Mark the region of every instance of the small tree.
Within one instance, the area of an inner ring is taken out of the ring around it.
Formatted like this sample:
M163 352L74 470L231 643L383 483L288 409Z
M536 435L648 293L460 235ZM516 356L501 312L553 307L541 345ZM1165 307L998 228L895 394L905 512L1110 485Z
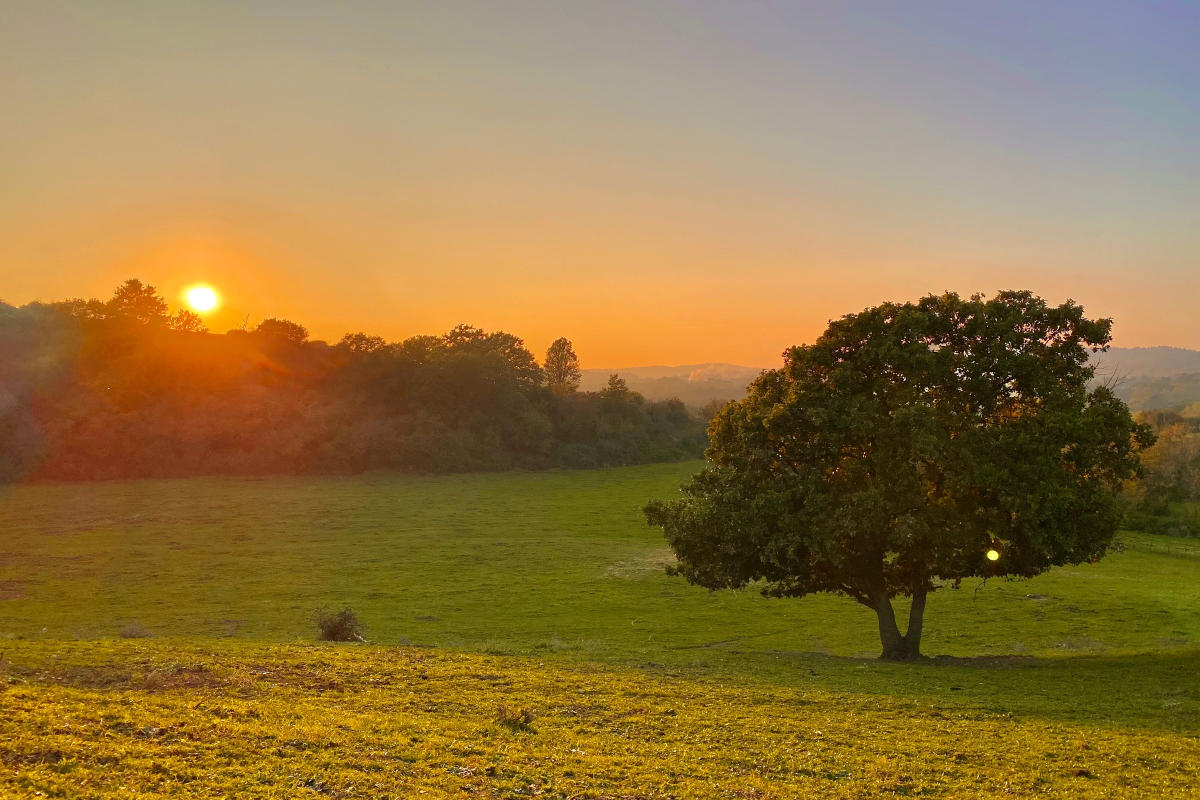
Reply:
M182 309L174 315L167 318L167 326L173 330L185 332L198 333L202 333L207 332L207 328L203 323L202 318L196 313L186 309Z
M626 396L630 393L627 383L618 373L611 373L606 384L605 388L601 390L600 394L606 397L611 397L622 398Z
M543 369L550 389L556 394L563 395L576 391L580 385L581 375L579 360L573 349L572 344L567 338L560 337L551 344L547 351Z
M277 341L282 341L297 344L303 343L308 337L308 330L300 324L286 320L273 318L268 318L259 323L254 332L259 335Z
M164 324L168 318L167 314L168 308L166 301L158 295L154 286L143 284L139 279L129 279L115 290L113 296L105 305L105 316L131 320L144 324Z
M645 509L650 524L662 526L688 581L711 588L734 588L761 581L764 594L780 597L832 591L853 598L876 613L883 659L917 659L928 592L973 576L1037 574L1053 566L1095 560L1103 555L1120 521L1117 494L1122 481L1139 471L1137 455L1154 437L1107 388L1089 389L1088 354L1107 347L1112 320L1088 320L1074 302L1052 308L1029 292L1002 292L992 300L948 294L905 304L885 304L835 321L813 345L790 348L782 368L764 373L750 387L747 399L727 406L712 421L706 467L683 488L683 499L652 503ZM907 633L900 634L891 603L895 596L912 597Z
M388 345L382 337L359 333L346 333L339 342L337 346L356 353L369 353L381 350Z

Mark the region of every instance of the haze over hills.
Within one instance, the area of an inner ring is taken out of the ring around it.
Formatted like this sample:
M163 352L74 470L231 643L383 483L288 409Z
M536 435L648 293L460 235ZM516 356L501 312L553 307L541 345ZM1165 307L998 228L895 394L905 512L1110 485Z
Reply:
M1181 407L1200 400L1200 350L1166 346L1126 348L1114 347L1093 357L1098 380L1113 383L1115 391L1135 410ZM700 363L682 365L583 370L581 389L592 391L602 389L612 373L619 374L631 389L652 400L676 398L693 407L701 407L713 402L723 402L744 397L746 386L765 368L723 363Z
M612 369L587 369L582 371L581 389L595 391L603 388L612 374L616 373L625 380L629 388L652 400L656 398L676 398L693 407L701 407L713 402L721 403L743 397L749 382L762 372L763 368L721 363L702 363L674 366L654 366Z
M1092 358L1097 368L1097 380L1111 385L1118 396L1127 402L1131 410L1166 409L1180 410L1200 400L1200 350L1166 346L1138 348L1111 348L1106 352L1097 354Z
M1196 350L1167 346L1124 348L1114 347L1105 352L1097 354L1092 358L1097 367L1097 375L1114 374L1119 377L1168 377L1189 373L1200 372L1200 350Z

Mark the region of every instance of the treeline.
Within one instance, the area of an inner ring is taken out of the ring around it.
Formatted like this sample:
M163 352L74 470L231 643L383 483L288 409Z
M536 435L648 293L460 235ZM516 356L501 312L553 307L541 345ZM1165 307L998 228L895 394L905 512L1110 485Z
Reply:
M395 344L358 332L333 345L309 340L304 326L284 320L266 320L251 331L209 334L194 313L172 314L151 286L128 280L108 301L78 300L14 307L0 304L0 480L45 479L72 480L234 474L354 473L375 468L438 472L558 467L596 467L699 457L705 445L704 423L677 401L648 402L614 375L602 392L580 392L578 360L566 339L554 343L543 366L516 336L462 325L441 336L417 336Z
M1141 454L1144 476L1126 487L1125 494L1129 507L1125 522L1130 528L1178 536L1200 536L1200 401L1179 410L1141 411L1134 416L1137 421L1150 425L1157 437L1154 445Z

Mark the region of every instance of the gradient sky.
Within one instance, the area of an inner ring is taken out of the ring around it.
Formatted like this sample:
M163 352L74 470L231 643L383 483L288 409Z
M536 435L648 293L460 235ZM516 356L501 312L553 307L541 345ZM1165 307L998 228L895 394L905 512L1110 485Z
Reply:
M717 361L773 366L786 346L814 339L829 319L886 300L912 299L930 292L1029 288L1056 302L1074 297L1093 315L1115 317L1115 344L1200 346L1200 4L1193 2L914 2L517 2L63 2L0 0L0 298L10 303L106 295L127 276L153 283L174 303L184 284L208 280L228 303L208 324L219 331L274 315L294 319L328 340L354 329L398 339L467 322L520 334L539 355L560 334L573 339L585 367Z

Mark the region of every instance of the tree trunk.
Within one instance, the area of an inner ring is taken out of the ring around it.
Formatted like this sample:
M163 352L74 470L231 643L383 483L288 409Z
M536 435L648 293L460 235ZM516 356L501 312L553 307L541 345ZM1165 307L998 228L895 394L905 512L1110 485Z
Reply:
M920 649L923 627L923 617L925 609L927 592L923 589L913 593L909 616L908 626L905 638L910 659L916 659L920 657Z
M920 591L913 594L907 633L901 636L896 620L890 597L881 593L874 606L877 617L882 648L881 659L901 661L914 660L920 658L920 644L923 626L923 617L926 601L926 591Z

